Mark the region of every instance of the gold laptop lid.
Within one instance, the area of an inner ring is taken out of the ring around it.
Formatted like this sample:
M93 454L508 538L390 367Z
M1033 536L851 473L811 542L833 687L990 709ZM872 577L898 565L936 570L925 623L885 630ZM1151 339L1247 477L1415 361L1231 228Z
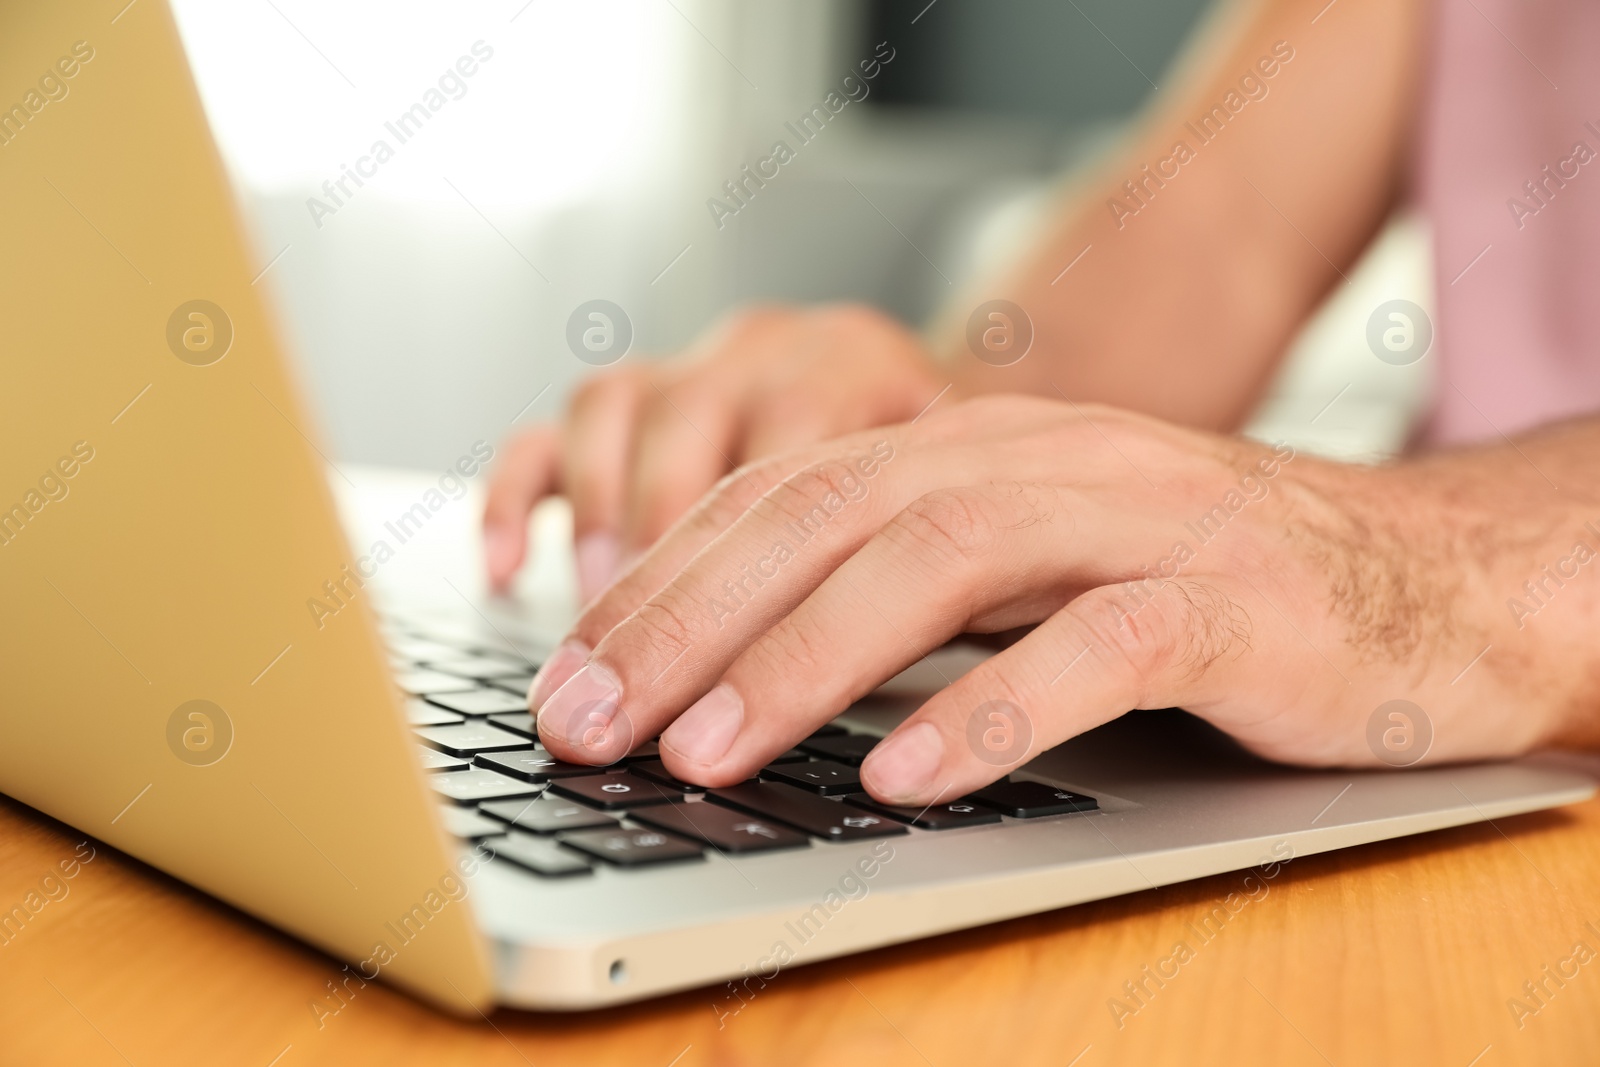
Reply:
M306 420L284 368L273 323L264 311L229 191L167 5L160 0L5 5L0 14L0 232L0 694L0 790L361 966L460 1012L491 998L486 952L470 914L470 883L437 821L365 603L317 625L305 605L350 562Z

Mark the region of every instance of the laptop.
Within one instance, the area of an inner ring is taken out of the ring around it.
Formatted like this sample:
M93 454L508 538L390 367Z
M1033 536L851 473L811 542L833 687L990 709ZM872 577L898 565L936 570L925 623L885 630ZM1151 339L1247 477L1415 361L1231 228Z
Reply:
M865 751L916 702L889 692L856 706L744 784L706 793L666 775L649 740L613 768L567 767L540 748L522 694L570 610L536 589L522 602L494 601L469 582L412 589L402 546L438 512L427 490L390 515L392 560L341 530L327 463L287 365L174 25L162 0L7 5L0 24L0 185L6 205L0 308L7 349L0 396L1 791L302 939L341 961L339 987L312 1010L332 1013L363 983L381 979L464 1016L499 1004L550 1010L589 1009L706 984L727 1013L794 965L1251 866L1262 885L1304 855L1583 800L1594 783L1552 757L1395 771L1302 770L1263 763L1184 712L1136 712L1016 767L997 786L919 812L875 805L853 777ZM430 478L442 500L479 473L493 442Z

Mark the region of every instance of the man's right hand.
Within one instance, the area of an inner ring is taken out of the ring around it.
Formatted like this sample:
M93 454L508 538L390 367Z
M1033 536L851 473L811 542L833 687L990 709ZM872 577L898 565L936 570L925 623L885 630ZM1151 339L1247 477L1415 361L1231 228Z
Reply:
M561 492L572 501L580 593L589 601L726 473L751 460L869 427L913 419L945 386L921 342L899 322L860 304L801 309L774 307L740 311L678 357L598 374L578 387L562 424L534 426L510 440L493 475L483 522L490 583L503 590L524 561L528 514L544 497Z

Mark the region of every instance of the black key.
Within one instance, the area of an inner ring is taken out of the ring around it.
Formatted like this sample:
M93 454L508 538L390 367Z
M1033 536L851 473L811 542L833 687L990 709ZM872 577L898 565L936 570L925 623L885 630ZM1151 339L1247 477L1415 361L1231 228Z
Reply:
M727 853L744 853L807 846L810 839L805 835L775 822L768 821L737 810L710 803L686 803L667 806L658 805L629 813L634 821L705 842Z
M904 827L887 818L844 805L781 783L758 782L707 791L709 800L771 818L821 838L840 841L904 834Z
M416 698L407 697L406 702L406 714L408 722L414 726L432 726L458 724L464 721L462 716Z
M652 829L619 829L612 830L593 830L562 834L559 839L564 846L577 849L610 863L627 867L633 867L661 862L701 858L703 851L700 845L691 843Z
M500 752L479 753L474 760L476 764L529 782L545 782L558 778L601 773L603 769L588 765L577 765L558 761L546 750L541 747L532 747Z
M998 812L977 804L966 798L943 804L936 804L925 809L881 804L865 793L846 795L845 803L880 813L925 829L939 830L1002 822Z
M519 829L541 834L549 834L566 830L580 830L598 827L613 827L618 824L616 819L574 802L555 798L541 798L530 801L516 800L493 801L482 804L480 811L511 824Z
M398 673L396 680L402 690L412 695L423 696L439 693L463 692L477 687L472 680L426 670L416 670Z
M520 713L491 715L488 721L496 726L519 734L533 740L538 740L538 734L533 715L529 712L524 711Z
M541 786L531 785L487 769L473 768L464 770L430 775L428 780L435 790L456 803L466 805L500 798L537 796L542 790Z
M446 807L441 809L444 823L448 833L456 837L466 839L476 839L505 834L508 827L503 823L485 816L470 808L458 807Z
M800 742L798 748L814 755L858 767L880 738L867 735L841 734L824 737L812 737Z
M467 716L479 716L527 711L527 700L501 690L490 688L483 688L457 693L432 694L427 698L430 703Z
M809 737L815 738L840 735L846 733L845 728L833 723L828 723L816 729Z
M630 772L686 793L702 793L706 791L705 787L677 779L667 771L660 760L629 764L627 768ZM748 781L756 781L753 777Z
M578 799L595 806L612 810L679 801L684 794L672 788L627 772L563 778L551 783L552 792Z
M459 770L470 766L469 760L451 756L419 744L418 748L423 768L430 771L448 771Z
M1030 781L1009 781L1003 780L973 792L970 798L1004 813L1018 818L1029 818L1075 812L1095 810L1099 806L1094 799L1065 789Z
M460 725L418 728L414 732L419 739L432 747L456 756L470 757L480 752L493 751L528 747L528 739L481 722L477 723L468 722Z
M805 761L811 758L808 753L798 748L793 748L771 759L770 763L774 764Z
M857 768L842 763L826 760L812 762L780 764L767 767L760 774L765 779L784 782L824 795L837 795L860 792L862 788Z
M638 745L624 757L624 761L629 763L645 761L658 761L660 757L658 742L651 740Z
M705 791L705 787L677 779L667 771L661 761L655 760L629 764L629 771L649 780L678 790L684 793L701 793Z
M512 833L486 841L487 846L497 859L506 859L519 866L546 877L558 877L589 873L592 869L588 861L575 852L563 848L552 839Z

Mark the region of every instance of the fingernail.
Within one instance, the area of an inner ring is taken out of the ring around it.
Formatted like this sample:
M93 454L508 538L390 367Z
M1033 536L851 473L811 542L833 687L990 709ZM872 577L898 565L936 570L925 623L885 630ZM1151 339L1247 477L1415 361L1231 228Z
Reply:
M729 685L723 682L690 706L662 735L661 743L693 762L708 766L718 763L729 751L742 726L744 713L742 697Z
M863 763L862 773L865 780L880 797L891 801L916 800L932 781L942 765L945 747L942 735L932 723L922 722L878 744Z
M491 578L497 585L503 584L510 575L516 563L517 543L514 531L504 526L495 525L485 527L484 534L486 563Z
M563 685L582 668L592 650L582 640L570 639L561 644L535 674L528 692L528 707L536 713L553 693Z
M620 699L620 683L612 672L599 664L590 662L558 689L537 711L537 727L542 738L557 738L574 748L595 748L603 742L606 728L618 712Z
M580 537L575 544L575 553L581 599L586 603L602 592L615 576L620 552L618 539L615 534L605 531L600 531Z

